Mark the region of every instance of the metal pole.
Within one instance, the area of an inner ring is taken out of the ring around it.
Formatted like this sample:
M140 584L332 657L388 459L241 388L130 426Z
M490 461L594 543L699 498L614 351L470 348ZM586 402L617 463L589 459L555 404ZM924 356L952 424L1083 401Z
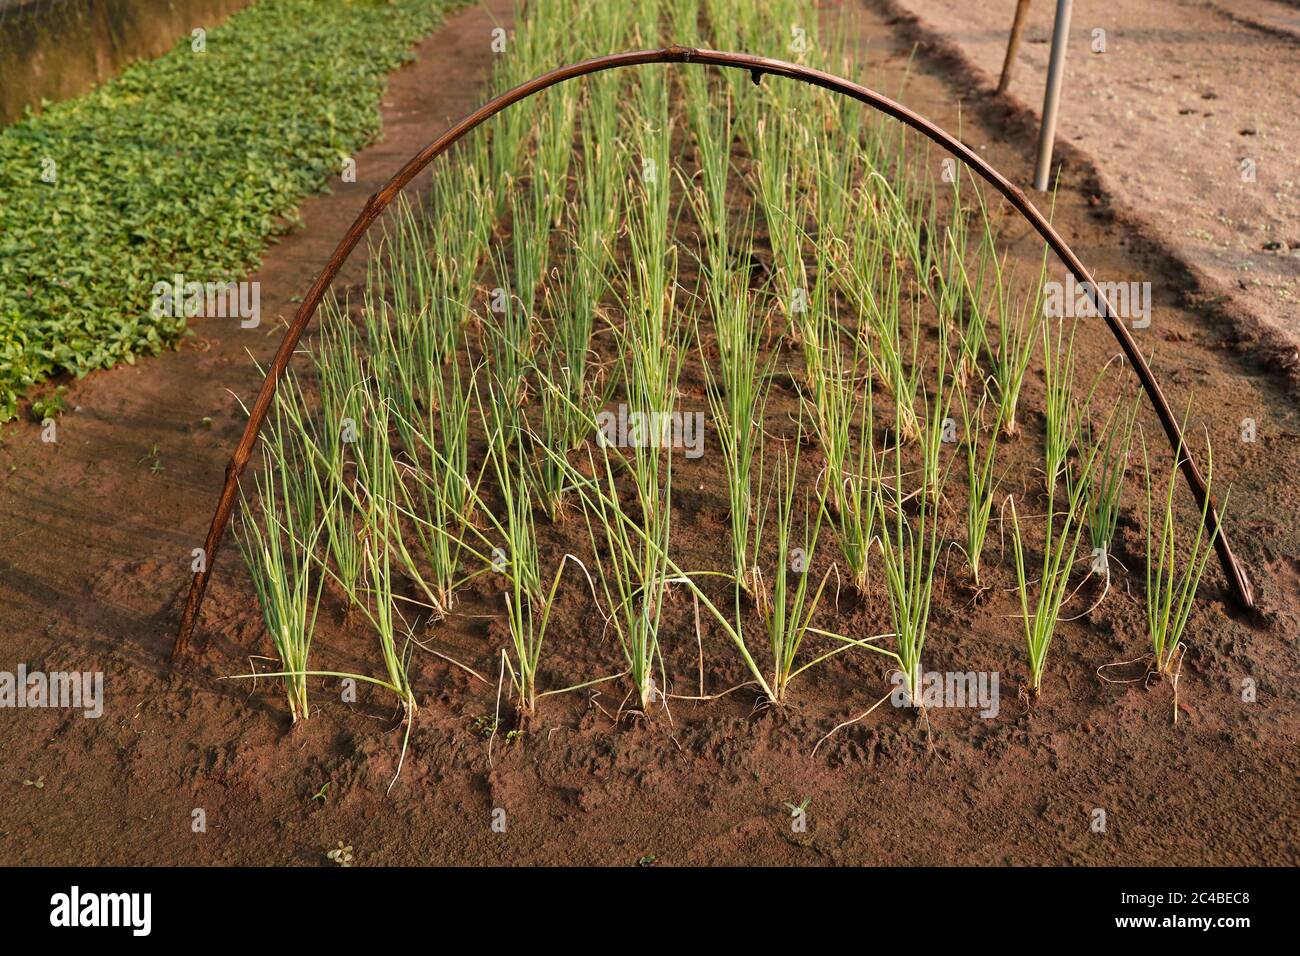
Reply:
M1017 5L1004 58L1004 62L996 91L999 95L1004 93L1009 85L1014 61L1016 57L1031 0L1017 0Z
M1046 191L1048 187L1056 124L1060 98L1072 6L1072 0L1057 0L1057 4L1038 148L1038 154L1034 185L1035 190Z

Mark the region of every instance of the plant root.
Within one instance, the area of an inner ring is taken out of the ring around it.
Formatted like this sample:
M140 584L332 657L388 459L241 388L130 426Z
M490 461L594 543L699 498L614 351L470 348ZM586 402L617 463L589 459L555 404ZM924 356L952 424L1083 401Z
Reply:
M824 742L841 729L852 725L867 717L892 696L893 692L892 690L864 712L856 717L838 724L834 727L825 735L816 742L810 754L810 757L815 757L817 750Z

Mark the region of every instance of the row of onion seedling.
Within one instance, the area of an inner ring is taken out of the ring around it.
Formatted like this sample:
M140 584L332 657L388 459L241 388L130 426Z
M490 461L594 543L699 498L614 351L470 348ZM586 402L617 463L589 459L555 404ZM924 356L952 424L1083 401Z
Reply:
M468 580L496 575L508 639L497 654L525 721L546 695L617 680L643 715L677 697L665 657L666 607L674 590L685 593L734 648L760 698L776 706L788 698L794 678L844 651L868 651L898 670L917 704L939 565L950 544L964 555L971 589L984 590L990 525L1010 535L1031 694L1040 691L1049 645L1080 586L1076 570L1086 536L1105 586L1131 458L1137 404L1119 403L1097 418L1103 372L1078 396L1074 324L1041 314L1047 252L1024 292L978 189L929 177L930 154L897 128L864 119L861 108L811 87L712 74L693 66L604 74L542 94L536 112L508 110L434 172L427 196L386 220L359 302L327 302L305 373L289 377L263 440L263 466L239 533L294 717L307 717L309 676L359 676L394 694L410 720L416 710L410 655L423 648L481 677L437 647L438 631ZM797 58L854 76L860 69L845 47L822 50L812 3L637 0L619 15L600 2L558 0L527 5L494 81L504 87L582 53L667 42L704 43L789 57L790 24L802 24ZM642 422L664 421L678 407L687 363L701 366L729 524L727 568L688 568L674 536L675 456L660 434L617 448L602 440L598 417L617 401ZM1210 546L1203 512L1187 551L1174 519L1175 460L1158 495L1145 452L1148 628L1156 671L1172 674ZM608 672L550 688L541 681L557 597L568 587L586 596L622 651ZM379 637L380 677L312 669L312 637L327 582ZM1005 494L998 447L1022 439L1021 388L1040 353L1045 385L1042 493ZM866 636L839 633L825 597L833 575L866 601L884 600L892 631ZM579 524L586 540L552 560L541 542L549 529Z

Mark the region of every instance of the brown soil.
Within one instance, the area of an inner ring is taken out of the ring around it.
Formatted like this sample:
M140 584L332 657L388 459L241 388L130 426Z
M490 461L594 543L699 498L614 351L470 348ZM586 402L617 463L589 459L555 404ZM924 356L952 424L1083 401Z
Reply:
M1054 220L1085 261L1104 275L1140 275L1153 281L1158 371L1177 406L1193 401L1192 424L1215 441L1217 473L1233 483L1229 531L1254 580L1262 611L1243 616L1227 606L1222 575L1212 566L1188 634L1176 727L1169 684L1102 683L1096 668L1144 652L1139 529L1125 525L1118 555L1127 568L1096 612L1062 627L1049 659L1044 698L1029 711L1016 697L1025 672L1009 565L990 544L994 589L975 604L953 559L937 596L926 669L1001 671L1002 711L989 721L968 710L932 709L926 721L886 705L810 753L815 740L886 693L886 669L869 657L848 658L808 673L785 709L762 708L746 689L709 703L674 701L670 720L613 722L625 689L549 697L526 737L485 741L476 719L494 713L500 625L489 585L471 589L451 620L427 633L432 645L492 678L488 684L417 650L413 677L420 705L403 771L389 793L403 737L398 717L379 695L341 704L336 685L313 684L313 717L292 729L276 683L229 681L271 650L235 548L221 554L191 660L173 669L166 658L189 577L190 550L201 542L226 459L245 420L238 404L258 383L245 351L265 361L279 337L271 321L250 332L202 320L180 352L73 382L57 445L42 444L35 424L10 429L0 447L3 474L0 669L104 670L107 709L99 721L60 711L0 711L0 853L13 863L326 864L325 852L343 839L361 864L497 863L1294 864L1300 545L1293 477L1300 469L1300 421L1284 386L1241 342L1229 309L1208 304L1194 277L1138 234L1089 172L1068 162ZM386 140L358 156L360 182L304 204L305 228L272 249L260 274L265 317L289 312L368 193L450 118L477 103L490 61L487 12L467 9L418 49L419 61L394 76L385 102ZM554 687L620 669L619 654L577 587L565 591L544 660L542 683ZM678 536L684 564L717 566L727 526L714 460L681 465ZM1006 119L1006 105L979 97L960 103L964 137L1017 182L1028 180L1033 137ZM857 9L851 24L871 56L871 86L900 89L912 50L885 15ZM950 62L913 62L902 100L950 130L959 126ZM699 689L690 603L678 597L663 636L677 694ZM1022 403L1027 434L1008 446L1017 490L1033 487L1042 385L1032 372ZM324 610L318 653L333 666L371 653L333 604ZM713 693L745 679L722 635L704 628L704 690ZM884 604L842 595L840 624L862 636L888 630ZM1096 370L1116 349L1100 331L1080 342L1080 366ZM1005 220L1013 256L1037 255L1027 230ZM793 833L786 804L808 799L808 832ZM1244 417L1258 421L1258 442L1238 441ZM1256 681L1258 701L1242 702L1241 680ZM1095 808L1106 810L1106 833L1090 830ZM194 809L206 811L207 833L192 832ZM506 810L506 833L492 830L494 808ZM343 280L364 276L360 255Z

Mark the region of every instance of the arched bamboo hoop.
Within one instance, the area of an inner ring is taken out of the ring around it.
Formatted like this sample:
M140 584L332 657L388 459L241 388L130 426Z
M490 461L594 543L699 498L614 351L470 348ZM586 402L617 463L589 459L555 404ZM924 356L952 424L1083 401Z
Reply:
M297 344L329 286L371 224L416 175L468 133L512 105L563 82L610 69L657 63L700 64L748 70L756 83L765 75L787 77L848 96L907 125L962 160L1000 193L1030 223L1088 292L1137 374L1175 451L1182 449L1181 469L1199 507L1203 507L1208 494L1203 476L1189 452L1178 421L1131 334L1117 316L1082 262L1022 191L956 138L902 105L870 89L832 74L791 63L747 54L675 46L608 55L557 68L497 96L456 123L407 162L379 191L371 195L302 301L279 346L250 411L248 423L227 467L225 481L204 545L204 570L195 573L170 657L177 661L187 650L217 554L234 505L238 481L248 461L278 385ZM1218 511L1211 500L1206 519L1221 564L1236 601L1246 609L1255 607L1252 586L1221 528Z

